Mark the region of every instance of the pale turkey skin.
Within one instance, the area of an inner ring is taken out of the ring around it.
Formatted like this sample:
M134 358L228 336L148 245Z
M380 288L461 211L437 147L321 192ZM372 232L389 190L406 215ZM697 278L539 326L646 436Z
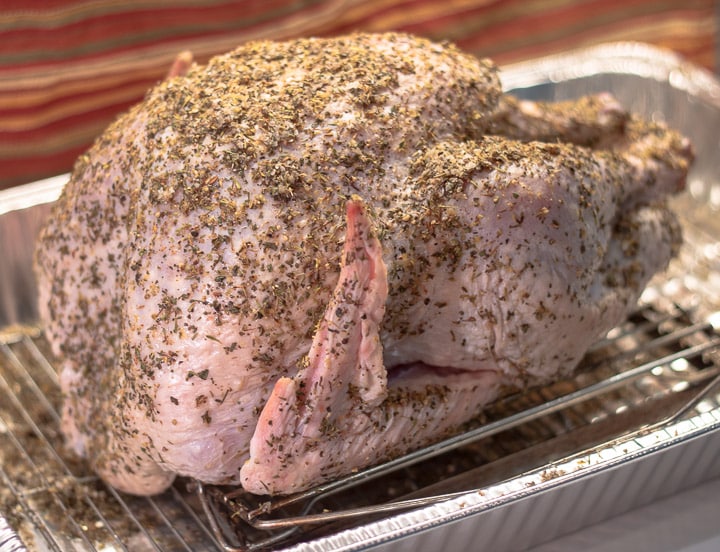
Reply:
M37 265L41 312L53 350L62 361L60 379L64 394L63 429L71 446L112 486L135 495L162 492L178 473L212 483L241 484L251 492L279 494L292 492L442 437L473 416L506 385L522 386L564 376L573 369L588 346L624 317L652 275L663 269L680 243L675 217L662 205L667 195L681 191L691 154L686 140L669 130L630 119L610 97L603 97L557 138L582 142L583 127L598 136L584 145L516 141L545 138L541 111L533 125L521 109L512 117L498 107L500 87L492 64L466 56L450 46L393 34L248 45L201 68L183 63L137 107L118 120L80 160L38 244ZM277 398L288 385L301 385L308 354L337 288L349 227L349 199L363 211L361 228L377 240L368 242L382 271L370 279L378 285L366 297L378 315L364 327L379 337L372 372L381 384L371 400L361 394L347 402L342 393L330 398L363 414L356 426L342 425L326 442L326 458L298 447L294 465L275 449L252 445L271 434L294 446L292 425L277 412ZM273 420L273 434L257 421Z

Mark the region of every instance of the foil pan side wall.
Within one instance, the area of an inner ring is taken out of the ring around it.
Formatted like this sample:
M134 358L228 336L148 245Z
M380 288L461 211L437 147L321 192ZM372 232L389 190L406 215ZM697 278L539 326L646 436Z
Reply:
M436 550L500 550L510 552L525 550L679 492L720 476L720 464L716 461L720 447L720 411L717 411L711 429L692 433L687 439L673 440L662 432L638 439L646 444L648 439L661 438L666 440L626 459L619 456L615 462L601 462L591 475L571 474L529 485L537 473L520 475L516 480L503 483L510 491L508 497L496 499L479 497L473 493L445 504L405 514L292 548L293 552L340 550L346 551L371 549L389 552L432 552ZM633 447L633 440L616 444L620 449ZM497 490L491 487L483 490L489 496ZM682 423L675 427L682 434Z
M66 174L56 177L21 186L0 192L0 328L13 324L32 323L37 320L37 293L32 267L35 240L67 178Z

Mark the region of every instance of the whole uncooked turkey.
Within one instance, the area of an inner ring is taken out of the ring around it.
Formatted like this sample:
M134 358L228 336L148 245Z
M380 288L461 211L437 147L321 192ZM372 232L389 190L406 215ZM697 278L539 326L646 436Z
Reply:
M629 115L608 93L559 104L537 104L502 95L495 66L460 52L456 47L401 34L360 34L335 38L250 43L198 67L185 54L142 102L117 119L79 160L39 240L36 262L42 320L61 366L60 379L65 398L61 426L68 442L110 485L133 494L163 492L178 473L216 484L239 484L253 493L287 494L448 436L504 391L569 375L589 346L632 310L648 279L666 266L680 244L680 231L665 199L683 188L691 154L688 140L660 125Z

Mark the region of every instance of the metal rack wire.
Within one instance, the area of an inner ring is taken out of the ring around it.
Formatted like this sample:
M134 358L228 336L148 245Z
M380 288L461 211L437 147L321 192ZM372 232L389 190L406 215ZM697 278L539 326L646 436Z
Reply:
M124 495L105 485L84 465L64 450L58 426L60 397L56 372L52 366L46 344L36 328L15 328L0 334L0 394L3 398L0 408L0 477L3 489L0 493L0 510L16 528L19 536L33 548L53 550L92 550L109 546L122 550L192 550L215 547L215 541L201 512L192 503L192 494L184 491L180 485L157 497L141 498Z

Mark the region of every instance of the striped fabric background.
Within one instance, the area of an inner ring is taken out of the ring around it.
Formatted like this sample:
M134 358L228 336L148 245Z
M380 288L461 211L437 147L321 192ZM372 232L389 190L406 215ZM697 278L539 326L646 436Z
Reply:
M617 40L637 40L675 50L689 60L711 70L717 70L716 47L718 20L716 0L236 0L84 0L0 0L0 188L68 171L74 160L115 115L140 99L147 88L165 75L177 51L190 48L199 62L250 39L337 34L358 30L403 30L436 39L449 39L476 55L493 57L498 63L507 63L586 45Z

